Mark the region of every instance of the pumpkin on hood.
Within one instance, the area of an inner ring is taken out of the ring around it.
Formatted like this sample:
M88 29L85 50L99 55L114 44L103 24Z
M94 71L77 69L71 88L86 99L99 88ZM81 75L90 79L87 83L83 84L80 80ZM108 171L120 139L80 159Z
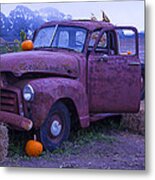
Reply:
M22 49L22 50L26 51L27 50L32 50L34 47L33 42L30 40L26 40L24 41L23 41L21 45Z

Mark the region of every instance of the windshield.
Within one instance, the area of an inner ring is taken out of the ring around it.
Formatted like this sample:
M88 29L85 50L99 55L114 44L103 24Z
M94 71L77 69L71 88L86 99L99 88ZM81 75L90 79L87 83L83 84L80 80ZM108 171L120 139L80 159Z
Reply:
M34 41L34 48L58 48L69 49L74 50L78 52L82 52L84 47L87 31L86 29L78 27L65 26L61 26L55 25L57 26L53 26L40 29Z

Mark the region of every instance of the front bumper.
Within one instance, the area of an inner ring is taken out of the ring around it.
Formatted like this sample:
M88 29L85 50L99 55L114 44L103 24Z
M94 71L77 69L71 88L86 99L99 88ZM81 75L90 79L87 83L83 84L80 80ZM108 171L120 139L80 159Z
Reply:
M17 128L28 131L32 129L33 125L33 122L29 119L16 114L11 113L3 111L0 111L0 124L1 122L4 123L11 125L12 125Z

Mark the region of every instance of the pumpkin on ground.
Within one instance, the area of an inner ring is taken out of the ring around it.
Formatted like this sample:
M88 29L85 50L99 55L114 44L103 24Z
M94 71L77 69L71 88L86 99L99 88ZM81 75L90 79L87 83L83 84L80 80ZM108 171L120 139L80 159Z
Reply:
M30 140L26 143L25 150L26 154L29 156L36 157L40 155L43 151L43 147L42 143L36 140L36 135L34 135L34 140Z
M33 47L33 42L30 40L27 40L23 41L21 45L23 51L24 49L25 51L28 50L32 50L34 46Z

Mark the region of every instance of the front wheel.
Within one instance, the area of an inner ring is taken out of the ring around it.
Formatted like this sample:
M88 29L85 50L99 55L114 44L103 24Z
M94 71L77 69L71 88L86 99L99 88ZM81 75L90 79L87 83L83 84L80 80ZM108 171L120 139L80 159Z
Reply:
M61 102L56 102L52 107L49 113L47 118L43 124L40 129L40 134L41 140L45 148L46 149L50 151L51 151L59 147L62 142L68 139L70 131L70 115L67 107Z

